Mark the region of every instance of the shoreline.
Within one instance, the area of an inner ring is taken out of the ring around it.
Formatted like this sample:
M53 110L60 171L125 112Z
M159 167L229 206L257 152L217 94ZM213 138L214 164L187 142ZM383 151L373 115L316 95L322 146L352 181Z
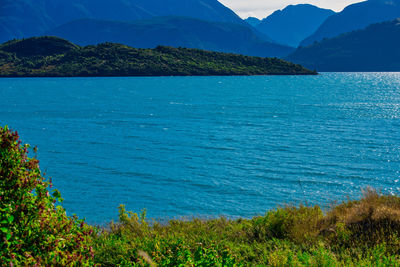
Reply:
M11 76L13 75L7 76L1 76L1 73L0 75L0 79L3 78L136 78L159 77L157 78L168 77L250 77L273 76L316 76L321 75L320 73L316 73L314 74L265 74L243 75L190 75L124 75L119 75L111 76L113 75L106 76L108 75L102 76L48 76Z

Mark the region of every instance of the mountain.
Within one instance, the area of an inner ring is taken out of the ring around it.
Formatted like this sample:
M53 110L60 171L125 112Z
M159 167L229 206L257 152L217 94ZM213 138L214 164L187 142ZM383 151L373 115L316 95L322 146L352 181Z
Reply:
M209 22L191 18L179 17L156 17L151 19L129 22L104 21L88 19L74 21L58 27L46 33L46 35L56 36L70 40L75 43L82 45L98 44L104 42L113 42L120 43L139 48L153 48L159 45L178 47L196 48L214 51L227 52L264 57L271 56L281 57L286 56L295 50L293 48L264 41L257 36L250 27L231 23L213 22Z
M254 27L258 26L261 22L262 21L257 18L253 17L247 17L249 18L245 19L245 23L246 22L250 25Z
M400 41L400 18L393 21L376 24L371 25L365 29L352 32L334 38L328 39L307 47L302 47L297 50L291 55L287 59L310 68L320 71L400 71L400 51L399 47Z
M370 0L363 2L354 4L347 7L341 12L331 16L322 24L316 32L301 42L300 46L306 46L323 39L337 36L343 33L350 32L356 30L363 29L369 25L376 23L392 20L400 17L400 0Z
M298 5L290 5L282 10L275 11L275 12L260 22L255 28L259 31L265 34L277 42L283 44L295 47L297 47L302 40L314 33L323 22L329 17L335 13L334 11L326 9L322 9L312 5L306 4L300 4Z
M130 21L150 18L156 16L185 16L208 21L226 22L247 25L241 18L237 16L234 12L223 5L216 0L112 0L43 0L0 0L0 42L15 38L29 37L42 34L47 31L57 26L76 20L86 18L105 20Z
M7 77L49 77L93 76L181 76L194 75L198 76L207 75L270 75L291 74L295 75L316 74L316 73L286 61L275 58L262 58L212 52L195 49L165 47L161 46L154 49L138 49L119 44L107 43L92 46L80 47L60 38L52 37L40 37L21 40L13 40L0 45L0 76Z

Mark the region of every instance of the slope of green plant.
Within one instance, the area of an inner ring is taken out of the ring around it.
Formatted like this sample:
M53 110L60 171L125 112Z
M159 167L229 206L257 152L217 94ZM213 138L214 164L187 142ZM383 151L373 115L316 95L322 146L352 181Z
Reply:
M60 193L54 190L51 196L48 190L51 184L45 181L39 170L38 161L34 158L27 158L28 146L20 143L17 133L0 127L0 240L0 265L9 266L79 266L85 265L98 266L400 266L400 197L382 195L371 189L366 190L361 200L347 201L323 212L319 206L309 207L304 206L294 207L289 206L269 211L264 215L248 219L231 220L224 218L205 220L195 218L190 220L171 220L164 224L147 220L145 212L139 215L125 210L124 206L119 207L119 222L112 222L105 228L85 225L83 221L65 216L65 210L60 207L55 207L55 202L60 199Z
M118 44L106 43L95 46L78 47L64 40L54 37L40 37L31 39L10 41L0 46L0 77L38 77L103 76L183 76L194 75L198 76L211 75L276 75L291 74L296 75L317 74L314 72L306 69L299 65L275 58L262 58L206 51L195 49L164 47L160 46L154 49L137 49ZM41 49L33 49L38 46Z
M29 145L22 145L16 132L11 131L6 127L0 128L0 250L0 262L2 266L32 266L55 265L64 266L79 262L84 266L93 264L92 258L93 252L91 245L91 234L93 229L77 218L68 217L64 209L60 206L55 206L56 202L61 200L60 194L56 189L50 194L48 189L52 185L44 179L39 168L37 159L28 157Z

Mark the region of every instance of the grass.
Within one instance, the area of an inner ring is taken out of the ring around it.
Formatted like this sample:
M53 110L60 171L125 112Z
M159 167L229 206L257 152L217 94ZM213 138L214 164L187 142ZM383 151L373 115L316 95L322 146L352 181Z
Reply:
M263 216L248 219L230 220L223 218L208 220L193 219L189 221L173 220L164 225L154 222L150 223L145 218L145 214L139 215L127 211L121 205L118 223L112 222L107 229L99 229L94 239L95 262L103 266L275 266L400 266L400 197L381 195L371 189L366 189L361 200L345 202L335 206L324 214L318 206L312 207L285 207L270 211Z

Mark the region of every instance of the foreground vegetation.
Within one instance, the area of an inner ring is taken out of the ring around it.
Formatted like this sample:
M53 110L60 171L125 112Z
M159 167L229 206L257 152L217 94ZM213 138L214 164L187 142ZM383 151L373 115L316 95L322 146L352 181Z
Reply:
M299 65L275 58L262 58L206 51L195 49L164 47L160 46L154 49L136 49L120 44L106 43L93 46L80 47L65 40L54 37L40 37L21 40L13 40L0 45L0 77L62 77L85 76L187 76L224 75L303 75L316 74L316 72L308 70Z
M51 187L51 183L44 180L38 165L38 160L27 156L29 146L21 144L17 133L0 127L0 250L0 266L27 265L31 266L38 265L50 265L55 264L66 265L78 262L87 265L92 264L93 251L91 247L93 229L77 218L68 217L62 207L56 207L55 203L61 200L60 194L56 189L50 194L47 188Z
M61 199L58 191L53 191L50 195L47 188L52 184L45 181L40 172L36 158L27 157L28 147L21 144L16 133L6 128L0 128L0 208L1 212L0 245L0 262L4 265L41 265L134 266L314 266L400 266L400 197L381 195L370 189L366 190L361 200L348 201L334 206L325 213L318 207L285 207L270 211L264 215L250 219L229 220L224 218L209 220L193 219L189 221L173 220L163 224L146 220L145 213L139 215L126 211L124 207L120 206L118 222L112 222L106 229L89 226L73 217L66 216L64 209L55 206L56 201Z

